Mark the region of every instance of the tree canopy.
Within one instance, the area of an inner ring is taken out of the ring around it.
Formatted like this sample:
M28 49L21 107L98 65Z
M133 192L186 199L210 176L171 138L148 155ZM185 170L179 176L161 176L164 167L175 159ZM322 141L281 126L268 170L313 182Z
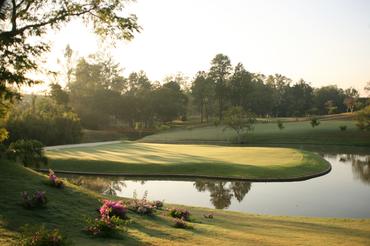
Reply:
M1 96L7 98L12 97L16 94L11 86L15 85L19 86L24 84L31 85L39 82L27 76L28 71L36 71L39 67L38 64L42 54L50 49L50 45L41 38L50 30L61 28L66 23L77 18L82 19L85 23L90 25L97 34L104 38L108 37L114 40L119 39L131 40L134 36L140 29L135 15L122 16L126 1L116 0L75 0L71 1L59 0L1 0L0 5L1 18L0 23L0 81L1 85L0 90Z

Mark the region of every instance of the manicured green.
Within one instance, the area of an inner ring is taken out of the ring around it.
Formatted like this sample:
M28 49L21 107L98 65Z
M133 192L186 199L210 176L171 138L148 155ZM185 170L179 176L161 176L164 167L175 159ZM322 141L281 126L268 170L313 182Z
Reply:
M360 131L355 124L357 123L352 120L321 120L319 126L312 128L310 121L288 122L284 123L284 129L280 130L277 123L259 123L255 124L255 129L244 136L243 141L246 144L253 145L276 144L307 144L360 146L370 146L370 132ZM236 136L235 132L222 126L212 126L192 128L188 126L187 128L170 130L157 134L148 136L140 140L142 142L190 143L215 142L224 143L232 141ZM341 131L339 126L347 126L347 131Z
M76 171L107 173L147 174L172 174L201 175L217 177L231 177L264 179L265 178L290 178L299 177L316 174L325 170L329 167L329 163L313 153L287 148L245 147L238 147L207 145L158 144L146 143L139 143L126 141L116 144L48 150L47 155L50 160L50 167L55 170Z
M16 243L20 225L29 224L44 224L49 228L58 228L72 240L77 245L228 245L321 245L324 241L326 245L366 245L370 240L370 219L336 219L266 216L191 207L185 207L191 211L194 222L190 223L195 229L189 230L177 229L173 227L173 220L168 216L168 212L160 211L153 217L138 216L130 212L129 216L134 222L130 225L126 236L120 239L94 239L83 233L85 216L97 216L95 209L99 206L98 200L104 197L94 193L67 183L65 188L60 190L44 184L46 177L12 162L0 161L0 245L12 245ZM30 191L45 190L49 201L46 209L26 210L20 206L20 192L25 191ZM205 219L202 214L214 213L214 219ZM174 206L165 204L166 208Z

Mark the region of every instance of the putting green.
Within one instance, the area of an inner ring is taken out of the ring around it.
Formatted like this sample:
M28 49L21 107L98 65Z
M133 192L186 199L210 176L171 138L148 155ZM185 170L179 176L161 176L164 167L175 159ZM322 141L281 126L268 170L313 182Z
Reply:
M57 170L85 172L118 173L144 175L154 175L158 174L169 175L185 175L219 177L227 177L257 179L285 179L303 177L311 175L316 175L329 169L330 165L320 157L312 153L289 148L247 147L238 147L207 145L154 144L150 143L141 143L125 141L120 143L94 146L81 146L48 150L47 155L50 159L50 167Z

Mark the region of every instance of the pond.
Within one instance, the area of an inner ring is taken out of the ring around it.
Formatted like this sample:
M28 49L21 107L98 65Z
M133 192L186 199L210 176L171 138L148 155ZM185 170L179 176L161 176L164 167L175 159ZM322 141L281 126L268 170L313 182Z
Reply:
M370 218L370 155L346 154L321 154L325 159L331 163L332 171L327 175L305 181L295 182L280 182L274 183L222 181L218 180L152 180L143 178L107 177L81 176L67 175L63 176L76 184L101 193L115 195L121 197L132 197L135 192L140 199L147 192L149 200L162 200L168 203L180 204L261 214L324 217L337 217Z

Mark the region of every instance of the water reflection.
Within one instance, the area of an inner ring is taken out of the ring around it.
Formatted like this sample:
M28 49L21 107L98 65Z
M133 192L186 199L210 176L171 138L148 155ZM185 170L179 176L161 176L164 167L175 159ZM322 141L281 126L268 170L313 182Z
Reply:
M68 175L64 177L76 184L99 193L113 195L121 197L132 197L135 191L139 197L147 191L149 200L163 200L167 203L171 203L247 212L261 214L303 216L336 217L370 218L370 163L370 155L366 154L359 155L355 154L334 154L330 152L321 155L332 164L332 170L329 174L316 178L299 182L253 183L253 190L251 182L239 182L233 181L201 179L193 180L160 179L112 177L74 176Z
M209 191L210 193L210 200L214 207L218 209L222 209L227 208L231 205L231 200L233 196L240 202L244 199L245 195L250 191L251 187L251 182L234 182L212 181L203 181L199 180L194 183L194 187L200 192Z
M87 176L65 176L66 179L70 182L74 184L96 192L101 194L108 195L117 196L117 193L122 191L126 186L125 182L119 178L110 177L109 179L101 177Z
M210 201L216 209L223 209L227 208L231 205L231 201L234 196L238 202L242 201L251 188L251 182L243 182L239 181L235 182L229 182L213 180L196 180L193 184L197 191L202 192L210 192ZM122 192L127 186L125 182L133 182L140 183L140 185L144 185L146 182L146 180L129 180L125 181L122 177L109 177L109 178L90 176L85 176L65 175L64 177L70 182L74 184L99 193L101 194L117 196L119 192Z
M345 154L347 155L342 155L339 160L340 162L349 163L352 165L352 171L356 179L358 179L362 181L362 182L370 185L370 156L361 156L350 154Z

